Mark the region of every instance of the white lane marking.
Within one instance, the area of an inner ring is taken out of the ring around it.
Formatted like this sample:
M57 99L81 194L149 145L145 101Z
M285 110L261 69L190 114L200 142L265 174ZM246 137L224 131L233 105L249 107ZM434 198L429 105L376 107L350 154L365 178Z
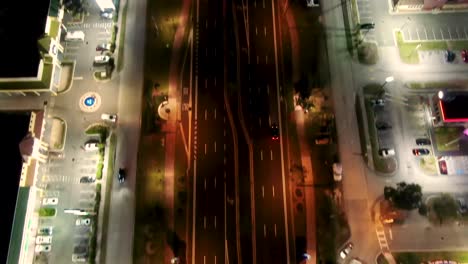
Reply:
M254 1L254 7L256 7L256 1Z
M265 56L266 60L266 64L268 64L268 55Z
M274 231L275 236L276 238L277 234L276 224L274 224Z
M216 27L217 23L216 18L214 21L214 27Z
M261 126L262 122L261 121L261 117L259 117L259 126Z
M256 25L255 28L256 35L258 35L258 29Z
M217 81L216 77L214 77L214 85L216 88Z
M262 197L264 197L264 186L262 184Z
M214 226L216 230L217 223L216 219L217 220L216 214L214 217Z
M216 121L216 118L217 112L215 107L214 112L214 118Z
M263 152L264 151L260 150L261 158L262 161L263 159Z
M273 184L272 187L272 196L275 197L275 188Z
M390 240L393 240L393 235L391 227L389 230L389 236Z
M214 261L215 264L217 263L217 256L215 254L214 258L215 256Z
M214 187L216 190L217 183L216 176L214 179Z
M449 27L447 27L447 30L449 34L450 39L453 39L450 31Z
M205 88L207 88L207 78L205 78Z
M226 144L224 142L224 151L226 151Z
M266 26L264 26L264 34L266 37L267 33Z
M265 8L265 0L263 0L263 8Z
M214 145L214 151L215 153L217 149L217 145L215 140Z
M271 149L270 152L271 160L273 160L273 153Z
M271 116L269 114L269 126L271 126Z
M425 40L429 40L428 39L427 31L425 27L423 27L424 29L425 36Z
M267 85L267 93L269 96L269 92L270 88L268 84Z
M226 130L224 128L224 137L226 137Z
M206 216L204 216L204 229L206 229Z
M264 237L266 237L266 225L264 223Z
M206 256L203 256L203 263L206 264Z
M205 108L205 120L207 120L207 110Z
M204 180L204 189L206 190L207 189L207 185L206 178Z
M217 50L215 46L214 51L214 56L218 55L217 54Z
M206 143L204 144L205 148L205 156L207 152L207 144Z

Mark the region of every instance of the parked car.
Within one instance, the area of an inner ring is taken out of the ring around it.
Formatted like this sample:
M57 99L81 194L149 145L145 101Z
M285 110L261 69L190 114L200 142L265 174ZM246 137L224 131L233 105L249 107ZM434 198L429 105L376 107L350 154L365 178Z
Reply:
M37 245L44 244L51 244L52 242L52 236L36 236L36 243Z
M423 148L419 148L417 149L413 149L412 151L413 155L418 156L428 155L431 152L427 149Z
M99 55L94 57L94 64L106 64L110 61L110 57L106 55Z
M124 182L126 178L126 174L125 169L121 168L119 168L118 175L117 175L119 183L123 183Z
M446 50L444 55L445 59L446 62L450 62L450 63L454 61L456 56L454 52L449 50Z
M341 163L333 163L332 170L333 168L333 175L334 181L336 181L338 182L342 180L342 173L343 171Z
M309 7L315 7L319 6L320 2L319 4L319 0L306 0L308 8Z
M431 141L429 139L425 138L417 138L416 140L416 144L419 145L431 145Z
M370 99L371 106L384 106L385 104L385 100L383 99L372 99L371 101Z
M375 25L375 23L373 22L369 23L364 23L359 25L360 29L365 29L367 30L374 29Z
M111 50L111 44L109 43L101 43L96 46L96 51L107 51Z
M87 151L93 151L98 150L99 146L98 148L98 142L91 141L93 142L89 142L85 143L84 148Z
M54 197L49 197L47 198L43 198L42 205L57 205L58 203L58 198Z
M467 213L468 212L468 208L466 202L466 200L462 197L457 197L456 200L458 206L458 210L459 214L463 215Z
M271 132L272 140L278 140L279 138L279 128L277 124L275 123L274 122L271 126Z
M86 255L72 254L72 262L85 262L87 261L87 257Z
M51 245L36 245L35 247L35 251L36 253L45 252L50 252L51 250Z
M105 121L109 121L115 123L117 119L117 115L115 114L110 114L105 113L101 114L101 119Z
M71 32L67 32L65 36L65 41L84 41L85 35L86 34L82 31L69 31Z
M78 226L83 226L81 225L89 226L91 223L91 219L89 218L78 218L77 220L76 218L75 225Z
M444 175L447 175L448 173L447 165L445 160L440 160L438 161L440 173Z
M395 150L392 148L381 148L383 149L379 149L378 152L379 156L383 157L387 157L394 156L395 154Z
M329 136L319 136L315 138L315 144L318 145L323 145L330 144L330 140Z
M95 178L94 177L84 176L80 178L80 183L91 183L95 182Z
M349 243L340 251L340 255L341 259L345 259L349 254L353 248L353 244L351 242Z
M392 127L389 123L381 121L379 121L375 123L376 128L379 130L384 130L391 129Z
M45 226L47 227L43 227L38 230L38 234L41 235L47 236L51 236L53 232L53 227L51 226Z
M461 56L464 62L467 63L468 63L468 56L466 48L465 50L464 48L461 52Z

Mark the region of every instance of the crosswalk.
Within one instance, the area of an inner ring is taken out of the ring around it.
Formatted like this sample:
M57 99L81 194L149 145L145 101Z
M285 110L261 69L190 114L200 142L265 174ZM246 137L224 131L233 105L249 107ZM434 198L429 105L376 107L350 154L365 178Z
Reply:
M376 226L375 228L378 241L380 247L382 251L383 252L387 252L390 250L385 231L384 227L380 221L378 221L376 222Z
M111 22L97 22L95 23L73 23L67 24L67 28L72 30L87 29L111 29L114 24Z

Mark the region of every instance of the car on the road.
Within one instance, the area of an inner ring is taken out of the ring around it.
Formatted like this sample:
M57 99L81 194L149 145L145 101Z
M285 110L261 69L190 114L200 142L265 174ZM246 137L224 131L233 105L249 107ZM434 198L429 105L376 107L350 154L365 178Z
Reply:
M448 173L447 165L445 160L439 160L438 162L440 173L444 175L447 175Z
M85 143L84 148L87 151L93 151L98 150L99 146L97 145L100 143L93 141Z
M412 152L414 156L420 156L427 155L431 152L427 149L423 148L419 148L417 149L412 149Z
M123 183L125 181L126 177L126 173L125 169L121 168L119 168L118 174L117 176L119 183Z
M44 244L51 244L52 242L52 236L36 236L36 243L37 245Z
M117 119L117 115L116 114L112 114L104 113L100 115L102 120L111 122L115 123Z
M373 22L369 22L371 23L364 23L359 25L360 30L361 29L365 29L368 30L376 28L375 27L375 23Z
M56 197L46 197L48 198L43 198L42 205L57 205L58 203L58 198Z
M465 50L464 48L461 52L461 56L464 62L467 63L468 63L468 56L466 48Z
M100 14L101 18L110 19L114 18L113 17L113 12L111 11L101 11Z
M110 43L101 43L96 46L96 51L107 51L111 50L111 46L112 47Z
M374 99L370 100L371 107L372 106L384 106L385 104L385 100L383 99Z
M53 232L53 227L51 226L45 226L47 227L43 227L38 230L38 234L40 235L47 236L51 236Z
M431 141L427 138L417 138L416 140L416 144L421 146L426 145L431 145Z
M342 180L342 176L343 170L341 163L333 163L332 167L333 171L333 175L334 181L336 181L338 182Z
M454 61L456 57L455 53L453 51L447 50L446 50L444 54L445 61L448 62L454 62Z
M73 254L72 255L72 262L86 262L87 260L87 255Z
M99 55L94 57L94 64L106 64L110 61L110 57L106 55Z
M84 176L80 178L80 183L91 183L95 182L95 178L94 177Z
M379 130L384 130L391 129L392 127L389 123L382 121L377 121L375 124L376 128Z
M458 207L458 213L461 215L467 214L468 210L467 204L465 198L461 197L457 197L456 200Z
M51 250L51 245L36 245L35 247L35 251L36 253L43 252L50 252Z
M91 223L91 219L89 218L78 218L77 220L76 218L75 224L76 226L80 226L84 225L85 226L89 226Z
M275 123L274 122L271 126L271 132L272 140L278 140L279 138L279 128L277 124Z
M392 148L382 148L378 150L378 152L379 156L383 157L387 157L394 156L395 154L395 150Z
M353 248L353 244L351 242L349 243L341 250L339 254L341 258L341 259L345 259L349 254Z

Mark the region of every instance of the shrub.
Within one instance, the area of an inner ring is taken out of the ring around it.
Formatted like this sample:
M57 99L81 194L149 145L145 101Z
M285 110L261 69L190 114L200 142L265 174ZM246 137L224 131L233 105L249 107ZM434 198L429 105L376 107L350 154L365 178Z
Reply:
M44 217L46 217L55 216L56 212L56 209L54 208L42 207L44 208L40 208L39 212L39 216Z

